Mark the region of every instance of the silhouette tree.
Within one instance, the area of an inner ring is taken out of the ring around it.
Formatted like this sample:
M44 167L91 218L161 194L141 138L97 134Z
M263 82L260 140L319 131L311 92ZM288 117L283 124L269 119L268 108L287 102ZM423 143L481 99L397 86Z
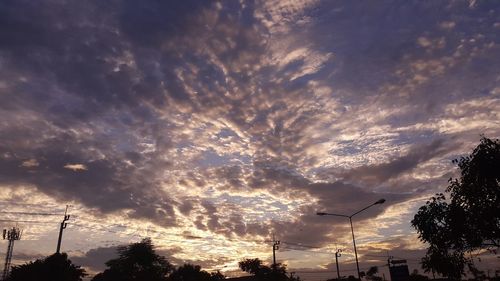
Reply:
M201 269L201 267L197 265L186 264L179 267L172 272L167 279L169 281L214 281L223 280L224 276L218 272L211 274Z
M479 270L475 268L471 268L470 270L474 278L472 279L478 281L482 281L486 279L487 278L484 271Z
M465 254L476 250L483 249L494 251L500 247L500 141L482 137L480 143L469 156L453 160L453 163L458 164L461 174L459 179L450 179L446 192L450 194L450 201L442 192L433 197L423 206L418 211L411 223L418 232L421 240L430 244L426 255L422 260L422 266L426 272L433 271L440 273L451 279L460 279L464 274L466 264L473 272L474 266L470 260Z
M151 239L147 238L140 242L131 244L127 246L123 246L118 248L119 257L115 259L109 260L106 264L108 268L103 272L95 276L92 281L167 281L167 274L173 270L172 265L163 257L156 254Z
M226 279L226 277L224 275L219 272L221 271L218 271L214 273L212 271L211 275L212 279L210 280L214 281L217 281Z
M358 281L360 280L352 275L350 275L347 277L347 281Z
M366 273L366 278L367 280L376 281L382 281L382 278L376 275L378 272L378 267L376 266L371 266Z
M255 259L247 259L243 261L240 261L239 264L240 269L244 271L253 275L261 275L269 273L272 270L268 267L263 265L261 260L257 258Z
M56 253L42 260L38 259L36 261L13 267L9 275L5 281L81 281L86 275L85 270L73 264L68 258L66 253L60 254Z
M347 278L344 276L340 278L327 279L326 281L359 281L361 280L357 278L352 275L349 275Z
M248 259L239 262L240 269L255 276L259 281L300 281L300 278L292 275L291 276L287 276L286 266L279 263L270 267L263 265L261 259L255 258L257 259Z
M427 281L430 279L426 276L422 275L419 274L417 269L415 269L409 277L409 281Z

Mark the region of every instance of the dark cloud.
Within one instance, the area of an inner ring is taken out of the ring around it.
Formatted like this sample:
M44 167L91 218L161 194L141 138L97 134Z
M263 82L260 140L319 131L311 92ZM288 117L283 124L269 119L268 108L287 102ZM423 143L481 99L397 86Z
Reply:
M110 247L100 247L89 250L82 256L69 257L74 264L80 265L91 271L96 272L101 272L106 268L105 263L110 260L118 257L118 246L112 246Z
M165 227L192 225L200 230L227 236L258 236L267 238L275 231L285 240L324 245L329 242L332 228L342 234L348 231L343 221L326 221L314 214L318 211L350 214L384 197L387 203L367 210L356 218L361 221L373 218L390 206L429 191L414 188L415 183L391 192L380 192L379 185L391 184L434 159L454 151L462 130L471 135L484 128L496 130L490 119L496 120L492 104L482 103L498 85L496 76L498 50L497 5L482 1L472 8L465 3L411 1L396 5L390 1L367 4L322 2L315 9L307 10L300 20L290 20L274 7L263 8L258 2L214 2L186 1L175 3L160 1L21 1L3 1L0 5L0 112L0 184L12 186L30 185L60 201L74 200L105 214L125 211L130 218L150 220ZM269 212L256 219L245 214L245 210L281 204L280 200L299 205L284 221ZM258 192L269 194L274 202L245 201L243 207L212 198L241 194L251 197ZM470 115L481 126L456 129L446 118L460 120ZM386 147L405 145L409 143L426 143L412 146L406 155L398 156ZM88 252L82 263L101 253L110 253L113 249L99 248ZM451 103L475 102L471 109L447 108ZM375 150L375 158L388 151L388 162L367 161ZM272 9L263 21L256 16L266 9ZM346 165L336 163L344 156L353 156ZM182 222L179 216L192 217L190 222ZM186 196L181 188L197 194ZM221 261L213 260L206 264L211 266ZM402 187L410 180L395 183Z
M369 188L365 188L339 181L331 183L315 183L305 178L298 173L293 171L290 167L277 166L272 163L254 163L254 169L250 177L250 187L255 189L272 190L282 195L284 199L292 202L308 196L316 199L315 204L308 204L299 209L294 220L281 221L277 220L263 221L256 224L246 224L246 233L250 233L267 238L273 233L279 233L280 239L287 241L299 241L306 244L322 245L330 242L329 234L334 226L339 234L348 232L348 228L344 228L346 221L342 219L333 219L316 216L316 212L323 211L346 215L350 215L382 198L386 199L386 203L372 208L356 216L356 220L361 221L375 217L380 214L388 207L405 201L413 196L412 194L384 192L376 192ZM236 223L231 227L236 228L236 234L239 234L237 230L242 225ZM242 219L234 217L234 223ZM224 221L223 226L231 225ZM240 190L236 186L234 190Z
M348 220L345 218L329 217L316 216L316 212L326 212L345 215L351 215L363 208L372 204L383 197L387 201L382 205L377 205L355 216L355 221L360 222L375 217L383 212L386 208L406 200L411 196L392 193L378 193L370 191L351 185L338 182L336 183L317 183L311 184L307 187L309 194L318 199L315 203L304 207L300 209L301 214L295 221L275 221L271 224L274 232L280 234L280 239L286 241L303 243L307 245L325 246L331 243L331 233L336 233L337 238L350 232L348 225Z
M28 261L32 261L37 259L41 259L45 258L45 256L41 254L37 253L15 252L17 253L13 253L13 259L15 260Z
M468 2L430 2L408 1L403 4L394 5L390 0L367 5L363 3L321 3L318 8L322 11L317 15L320 19L312 22L311 32L307 29L296 28L307 40L311 40L319 46L327 46L336 53L335 69L342 69L329 74L337 88L347 89L346 94L360 95L355 101L374 94L378 95L389 94L377 91L381 84L396 82L394 73L406 63L408 58L436 59L453 55L458 45L467 48L462 40L480 34L486 35L492 41L498 42L498 34L487 34L495 23L499 10L498 6L490 2L478 2L474 8L469 7ZM390 93L388 102L393 104L410 102L416 106L425 104L425 99L435 103L448 102L450 97L445 94L437 96L432 93L443 92L430 86L428 91L419 91L418 95L409 97L410 100ZM445 39L445 46L430 53L417 43L419 37L441 38ZM475 63L465 63L458 71L472 74L477 72L477 62L484 71L491 66L479 62L481 58ZM445 22L453 22L455 29L448 30L437 28ZM458 90L463 86L470 87L470 84L457 82L453 87ZM472 92L461 92L460 96L470 96ZM447 81L438 77L436 85ZM453 77L464 77L459 75L449 75ZM353 18L352 15L361 15Z
M185 199L179 207L179 211L183 214L187 216L190 214L193 209L194 205L194 203L188 199Z
M140 3L133 1L126 0L121 2L119 16L120 30L123 31L130 41L140 46L151 47L161 47L165 40L169 40L189 30L193 21L194 15L197 15L200 9L209 7L211 3L202 3L198 1L184 1L181 3L170 3L154 0L147 3Z
M113 246L109 247L100 247L88 250L83 256L75 256L70 258L75 264L80 265L93 272L102 272L106 267L105 263L110 260L118 257L118 252L119 246ZM181 265L187 262L191 262L193 261L180 259L174 256L183 250L182 249L175 247L167 249L155 249L158 254L166 258L170 262L175 265ZM210 265L216 264L216 261L211 261L206 261L202 263L206 265L212 264Z
M219 221L219 217L217 208L210 202L206 201L202 201L202 205L206 211L205 214L208 219L206 225L207 223L208 230L209 228L212 232L216 232L222 229L222 225Z
M433 158L438 157L455 148L443 139L439 139L427 144L415 145L409 149L408 154L392 160L386 163L377 164L355 168L348 171L341 175L345 181L352 182L356 182L371 186L376 186L392 178L398 177L400 175L409 172L415 168L420 164L425 162Z
M161 191L162 180L160 174L171 166L165 156L173 146L172 139L176 128L155 112L155 108L166 107L173 112L178 110L175 105L203 111L199 106L225 107L225 101L219 96L210 94L209 89L216 90L212 75L220 69L209 62L207 55L200 52L208 40L215 44L224 38L223 32L233 33L237 44L251 51L254 33L238 23L238 19L226 17L212 23L212 27L221 31L220 37L191 40L191 36L199 33L209 22L204 22L214 10L202 12L210 7L198 2L175 4L154 1L138 5L134 1L90 2L73 5L64 1L49 3L38 3L9 1L1 4L1 29L4 35L1 40L2 72L7 77L24 77L12 80L10 97L0 108L12 117L0 127L3 137L0 146L2 172L0 181L5 184L33 184L41 191L64 200L76 200L105 212L127 209L132 210L130 217L151 219L163 225L175 225L174 203L165 192ZM190 64L196 65L200 70L197 75L186 77L197 81L181 81L176 71ZM237 64L242 59L238 54L221 54L227 64ZM186 92L184 82L190 82L200 93L194 96ZM39 167L23 168L21 163L32 158L39 162ZM82 164L86 168L76 171L65 169L65 164ZM153 145L153 153L144 153L144 144ZM184 202L180 208L186 213L192 208ZM227 24L233 24L243 32L238 32Z
M160 184L153 175L146 172L139 172L134 166L126 164L125 159L120 158L114 149L106 144L95 143L97 140L83 140L70 133L63 133L47 140L39 147L16 145L12 147L0 146L0 152L3 156L0 160L0 165L3 172L0 176L1 182L11 185L26 184L33 184L42 192L63 200L77 200L91 207L95 207L104 212L110 212L122 209L131 209L135 211L130 216L142 218L148 217L163 225L175 225L175 218L173 210L173 203L168 196L160 191ZM141 166L160 168L169 166L156 159L151 159L142 160ZM107 152L107 158L95 159L87 153L92 149ZM33 167L26 167L21 164L28 159L36 159L38 165ZM64 168L68 165L80 165L81 169Z

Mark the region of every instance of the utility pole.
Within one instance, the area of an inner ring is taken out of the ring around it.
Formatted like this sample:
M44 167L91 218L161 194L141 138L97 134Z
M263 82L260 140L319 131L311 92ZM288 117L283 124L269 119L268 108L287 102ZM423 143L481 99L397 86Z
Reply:
M2 281L6 279L9 273L11 265L12 254L13 252L14 243L16 240L20 240L22 235L22 230L16 227L13 227L13 228L9 230L5 229L3 231L3 238L4 240L8 240L8 246L5 261L4 269L2 277Z
M278 242L275 238L274 233L273 235L273 270L277 269L276 268L276 256L275 251L279 249L280 242L278 239Z
M393 255L392 257L389 253L389 251L387 251L387 267L389 271L389 276L391 277L391 281L392 279L391 268L391 264L390 262L392 258L393 260ZM385 274L384 276L384 281L385 279Z
M341 253L342 251L341 249L337 249L336 253L335 254L336 265L338 280L340 280L341 276L340 278L340 274L339 267L338 258L341 257Z
M58 254L60 253L60 249L62 240L63 231L67 226L66 220L67 221L68 221L70 217L70 215L67 215L67 213L69 205L66 205L66 208L63 221L61 222L60 227L59 235L58 240L56 252Z
M389 269L390 265L390 260L393 259L392 255L391 257L388 250L387 252L387 265Z

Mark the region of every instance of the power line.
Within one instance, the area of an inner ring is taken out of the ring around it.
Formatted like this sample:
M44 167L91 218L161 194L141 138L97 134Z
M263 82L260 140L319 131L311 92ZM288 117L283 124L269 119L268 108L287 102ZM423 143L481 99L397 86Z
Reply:
M301 249L286 247L288 248L284 248L287 249L295 251L299 251L315 253L319 253L332 255L335 253L326 251L321 251L310 249Z
M91 230L96 230L108 232L118 234L122 233L122 232L109 229L99 228L87 226L76 223L71 223L72 226L76 226L81 228L85 228ZM182 240L178 240L168 239L164 238L154 237L156 240L172 242L186 242L186 239ZM144 235L138 235L141 237L146 238L146 236ZM196 240L198 240L197 238ZM201 243L201 240L200 241Z
M49 223L56 223L59 221L45 221L27 220L23 220L5 219L0 219L0 222L8 222L25 223L38 223L42 224Z
M333 270L299 270L289 269L290 272L301 273L333 273L337 271ZM358 270L355 268L351 269L344 269L340 271L355 272ZM367 270L374 266L372 266L369 267L361 268L361 270ZM375 265L375 266L380 267L388 266L386 265L388 264L383 264L381 265Z
M127 230L131 230L135 232L144 231L146 230L144 229L128 227L122 226L127 229L122 231L109 229L107 228L91 226L81 224L77 223L72 223L70 224L78 227L92 230L96 230L108 232L113 233L120 234ZM216 240L225 241L227 240L209 237L206 237L183 235L180 234L178 235L170 233L167 233L155 230L149 230L149 232L152 232L158 235L180 237L189 240L200 240L200 241L205 239L212 240ZM180 241L182 240L177 240Z
M387 258L387 256L381 255L376 255L364 254L361 256L374 257Z
M314 246L300 243L294 242L282 241L282 243L290 245L302 247L307 248L313 248L320 249L324 249L325 247L318 246Z
M6 214L21 215L38 216L59 216L63 214L57 213L50 213L34 212L30 212L12 211L0 211L0 213Z
M20 206L33 207L39 208L41 206L50 204L49 203L49 202L31 203L24 203L12 201L0 201L0 205Z
M266 241L259 240L239 239L230 238L228 237L224 238L206 237L191 235L176 235L171 233L167 233L159 230L149 229L148 231L156 234L163 235L176 236L181 237L185 239L203 239L225 241L245 242L254 243L261 243ZM16 215L39 216L57 216L62 215L59 213L52 213L32 212L10 211L0 211L0 213ZM130 230L143 231L144 229L130 227L129 225L117 224L108 224L104 222L88 218L84 218L85 221L93 222L99 224L107 224L107 227L125 228L126 230ZM0 219L0 222L12 222L35 223L52 223L52 221L47 221L22 220L4 219ZM109 230L102 228L98 230L110 232ZM72 215L72 218L80 217ZM121 232L115 231L112 233L119 233ZM28 205L35 205L33 204L25 204ZM84 227L82 224L80 227ZM53 221L54 223L58 221Z
M183 240L168 239L157 237L154 238L161 241L176 242L186 242L187 239L192 241L199 240L199 241L208 240L226 242L235 241L242 242L259 243L272 242L274 241L258 240L237 239L226 237L222 238L210 237L205 237L192 235L174 234L159 230L151 229L147 231L158 235L165 236L165 235L177 237L182 237ZM316 253L328 254L333 255L333 252L316 250L319 249L328 249L327 247L305 244L299 242L281 241L281 243L288 245L284 248L293 251L302 251ZM100 227L98 228L75 223L71 223L72 225L83 228L120 234L127 230L136 231L145 231L145 229L137 228L122 224L109 224L104 228ZM0 213L16 215L37 216L55 216L60 214L56 213L34 212L10 211L0 211ZM20 220L0 219L0 222L15 222L39 224L47 224L56 223L57 221ZM88 218L80 217L86 221L93 222L97 224L104 224L107 222L104 222ZM362 256L371 257L384 258L386 256L366 254ZM107 227L124 228L124 231L112 230ZM351 260L343 260L343 262L348 262Z
M164 231L152 229L146 230L159 235L166 235L170 236L181 237L185 239L189 239L193 240L197 239L202 240L208 240L219 241L228 242L226 241L235 242L245 242L254 243L273 242L271 241L260 240L238 239L226 237L226 238L207 237L191 235L175 234ZM132 227L128 225L118 224L107 224L106 227L110 227L123 228L126 230L145 231L145 229L141 228ZM80 217L79 217L81 222L83 218L85 221L92 222L98 224L106 224L103 222L96 220ZM98 230L116 233L121 233L124 231L111 231L108 229L102 229L102 228ZM79 224L80 227L86 227L86 226Z

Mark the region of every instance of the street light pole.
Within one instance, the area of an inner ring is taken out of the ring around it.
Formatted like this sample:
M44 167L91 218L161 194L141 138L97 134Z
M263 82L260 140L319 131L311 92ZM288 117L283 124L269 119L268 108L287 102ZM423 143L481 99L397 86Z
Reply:
M350 215L349 218L351 228L353 243L355 255L356 265L357 267L358 279L360 279L361 281L360 272L358 258L357 254L357 250L355 242L355 238L353 228L352 218Z
M335 254L336 264L337 272L338 280L340 280L341 279L340 274L339 268L338 259L341 255L341 251L342 251L341 249L337 249L337 252Z
M357 250L355 240L354 232L353 228L352 217L373 206L378 204L382 204L387 200L383 199L380 199L374 203L356 212L351 215L347 215L330 213L321 212L317 212L317 215L322 216L332 216L345 217L349 219L350 223L354 250L357 269L358 277L359 280L361 280L361 276L359 267L359 263L357 255Z

